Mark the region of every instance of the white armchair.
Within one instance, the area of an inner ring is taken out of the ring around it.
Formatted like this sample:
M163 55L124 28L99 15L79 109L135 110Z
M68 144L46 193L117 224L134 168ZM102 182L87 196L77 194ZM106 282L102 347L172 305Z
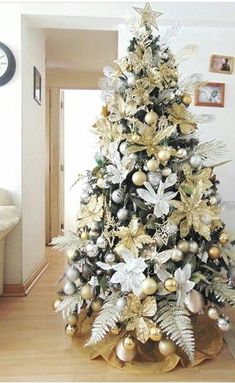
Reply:
M10 196L8 192L5 190L0 188L0 295L2 295L3 286L4 264L4 256L5 242L5 238L8 234L19 221L20 217L20 209L13 205L12 206L12 201Z

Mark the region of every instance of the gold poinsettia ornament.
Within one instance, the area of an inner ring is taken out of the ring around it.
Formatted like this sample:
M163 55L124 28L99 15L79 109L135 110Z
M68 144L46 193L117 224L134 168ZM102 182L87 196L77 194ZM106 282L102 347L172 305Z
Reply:
M142 249L144 244L149 244L154 242L153 238L152 238L147 234L146 233L146 226L138 222L140 221L135 217L133 217L128 226L120 226L118 230L113 232L113 235L119 238L120 239L118 243L115 248L116 252L119 254L123 249L127 249L130 250L133 255L137 257L138 255L139 249Z
M188 110L184 104L182 102L181 104L173 103L172 107L167 110L169 114L169 115L168 119L174 123L174 124L179 125L180 131L184 134L188 134L192 133L196 130L197 126L195 122L194 117Z
M171 215L168 219L168 221L177 225L181 224L180 225L180 234L181 238L186 237L189 233L191 227L202 236L209 241L211 238L211 231L222 226L222 224L219 218L219 212L220 210L218 206L207 206L207 200L202 200L203 192L202 193L203 188L202 181L199 181L197 187L195 187L191 195L189 196L185 193L181 187L179 189L181 201L175 200L171 200L170 203L175 209ZM201 221L201 217L207 215L211 221L210 226Z
M82 205L82 206L78 215L78 228L81 228L85 226L89 226L91 225L93 221L100 221L103 215L104 209L104 196L102 195L101 194L98 198L96 195L92 195L87 205Z
M152 66L152 51L151 47L148 47L143 53L142 49L138 49L138 46L135 51L135 54L134 52L130 52L128 56L128 62L135 74L138 74L142 69L149 68Z
M152 296L145 299L141 302L140 298L133 294L129 294L126 300L126 305L122 313L124 321L127 321L126 330L129 331L136 331L136 336L139 341L143 343L146 343L150 336L150 329L155 326L154 322L150 318L154 316L157 310L157 304L155 298Z
M105 117L98 119L98 121L93 125L94 133L96 134L100 137L101 143L100 141L101 146L106 146L110 144L110 142L115 141L120 141L122 137L122 131L121 126L117 123L112 123Z
M185 176L185 180L181 183L181 186L184 191L186 191L186 193L191 194L195 187L197 187L198 183L198 182L202 181L201 186L202 193L203 192L209 189L210 189L213 184L210 180L212 175L212 170L209 166L209 168L204 168L198 171L194 172L190 165L186 163L182 166L182 170Z

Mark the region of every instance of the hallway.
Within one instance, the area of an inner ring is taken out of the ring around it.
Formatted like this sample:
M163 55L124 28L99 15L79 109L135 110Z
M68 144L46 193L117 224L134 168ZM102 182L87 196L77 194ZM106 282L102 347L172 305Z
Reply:
M48 248L47 254L50 265L39 281L26 298L0 298L0 381L85 381L156 381L156 376L144 376L140 374L132 375L111 367L102 360L89 361L88 351L83 349L79 350L72 344L71 339L65 336L63 331L64 322L61 316L54 313L51 305L55 297L53 293L58 287L51 287L59 278L64 269L65 261L63 255ZM178 369L173 372L157 376L157 380L166 381L230 381L234 379L235 363L225 346L222 352L216 360L207 362L193 369Z

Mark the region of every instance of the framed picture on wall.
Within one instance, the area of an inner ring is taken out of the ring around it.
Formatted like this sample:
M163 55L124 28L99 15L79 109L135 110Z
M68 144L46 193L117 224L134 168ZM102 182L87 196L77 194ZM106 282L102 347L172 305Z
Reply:
M37 69L38 68L34 67L33 78L33 96L35 101L40 105L41 105L41 96L42 92L41 85L41 75Z
M219 55L212 55L210 59L210 68L209 68L211 72L221 73L226 74L232 74L234 65L234 58L233 56Z
M195 90L195 105L198 106L221 107L224 107L225 83L221 83L207 82L209 83L205 83L199 87Z

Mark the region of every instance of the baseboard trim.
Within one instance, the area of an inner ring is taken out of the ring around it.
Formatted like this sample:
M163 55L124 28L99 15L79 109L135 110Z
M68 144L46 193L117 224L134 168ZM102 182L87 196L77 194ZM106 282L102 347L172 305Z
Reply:
M23 284L4 284L3 288L3 292L2 296L7 297L22 297L27 295L42 275L49 265L47 259L44 259L40 265L37 268L28 278Z

